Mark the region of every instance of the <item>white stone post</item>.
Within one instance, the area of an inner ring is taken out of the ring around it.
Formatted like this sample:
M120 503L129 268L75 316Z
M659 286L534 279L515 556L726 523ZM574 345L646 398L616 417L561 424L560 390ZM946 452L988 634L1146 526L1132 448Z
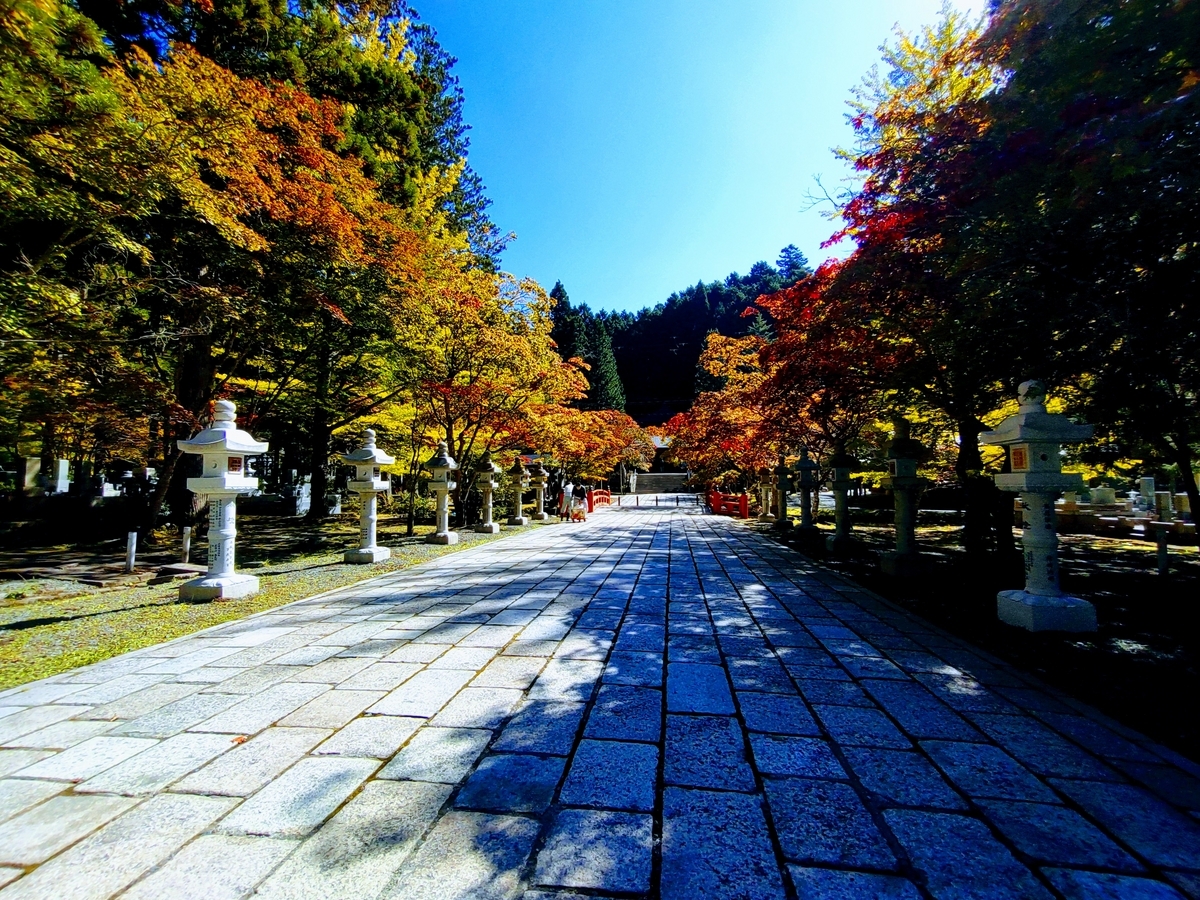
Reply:
M513 506L512 513L507 521L508 526L525 526L529 524L529 518L523 515L523 492L528 484L528 474L518 455L508 473L512 481L513 497Z
M203 459L203 475L187 480L188 489L207 498L209 503L208 570L204 576L184 583L180 588L180 599L186 601L231 599L256 594L260 584L255 576L237 573L235 569L236 519L236 496L257 489L258 479L246 477L246 455L263 455L268 449L268 444L256 441L252 436L236 427L236 408L233 402L222 400L215 403L213 423L191 439L177 441L181 452L199 454Z
M458 468L457 463L449 456L447 443L443 441L438 444L437 453L425 465L433 475L429 486L436 494L437 511L436 516L436 532L426 537L426 543L448 545L456 544L459 540L459 535L449 529L449 494L457 485L451 478L451 473Z
M344 561L353 564L366 564L379 562L390 558L390 548L377 546L377 495L389 488L389 479L381 476L381 466L392 465L396 459L376 448L376 433L371 429L365 429L363 446L349 454L340 456L342 463L355 466L355 477L348 482L348 489L360 496L360 515L359 548L344 551Z
M550 517L544 508L545 494L549 473L539 460L532 469L530 481L536 492L536 511L532 517L533 521L547 521Z
M474 528L476 533L489 534L499 533L500 529L499 523L493 523L493 493L498 486L494 479L501 469L492 461L490 452L485 452L475 470L480 490L482 494L482 522Z
M850 474L859 467L859 461L847 453L844 441L838 440L835 445L835 453L826 463L833 471L832 487L835 504L835 534L826 538L826 550L836 554L850 553L858 543L852 534L852 523L848 503L848 492L855 486Z
M1095 632L1097 625L1095 608L1085 600L1064 595L1060 588L1057 548L1058 544L1054 500L1059 492L1082 490L1082 476L1061 473L1060 444L1084 441L1091 437L1092 426L1074 424L1065 416L1047 413L1045 403L1046 387L1039 381L1028 381L1019 386L1020 403L1018 413L1006 419L994 430L981 435L981 443L1007 447L1012 471L995 477L995 482L1002 490L1018 492L1022 501L1024 526L1022 538L1025 572L1024 590L1001 591L997 598L998 617L1004 622L1034 631Z

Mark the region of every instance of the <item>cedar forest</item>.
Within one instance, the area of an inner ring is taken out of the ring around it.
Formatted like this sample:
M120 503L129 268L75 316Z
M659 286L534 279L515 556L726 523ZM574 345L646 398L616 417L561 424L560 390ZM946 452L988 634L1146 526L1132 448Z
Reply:
M1017 383L1037 376L1052 385L1059 407L1097 425L1097 438L1072 456L1075 469L1107 477L1149 472L1172 478L1200 509L1194 473L1200 440L1197 304L1200 102L1200 4L1192 0L997 0L980 23L945 8L937 25L898 37L850 99L854 143L839 151L853 175L827 202L840 255L813 268L794 245L743 274L687 288L638 314L598 311L500 271L506 235L490 221L483 182L468 164L462 93L432 29L402 0L363 3L206 0L0 0L0 441L6 453L158 464L161 476L145 524L184 498L176 439L195 431L220 396L237 400L243 423L291 454L286 465L312 475L314 497L324 493L328 459L371 424L411 477L439 438L467 471L483 452L543 451L573 477L601 479L619 465L645 469L653 455L646 427L671 435L673 456L702 480L737 483L803 445L819 455L844 448L879 471L892 417L906 415L929 450L925 472L964 492L967 549L984 549L1007 534L1004 503L987 476L1007 463L979 446L978 434L1010 412Z

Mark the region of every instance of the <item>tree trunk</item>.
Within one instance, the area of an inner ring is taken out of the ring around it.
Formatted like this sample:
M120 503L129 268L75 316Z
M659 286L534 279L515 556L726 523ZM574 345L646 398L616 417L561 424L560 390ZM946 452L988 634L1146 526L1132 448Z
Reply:
M959 451L956 463L956 474L964 492L964 522L963 545L966 551L973 554L986 551L990 546L992 510L995 504L994 483L983 474L983 465L978 438L981 428L975 419L959 422Z
M183 454L176 446L164 460L163 469L160 473L154 490L148 501L145 518L142 524L141 533L149 536L157 522L158 515L167 496L179 459Z
M415 531L415 504L418 478L415 470L410 466L408 490L408 502L406 526L406 536L413 536Z
M207 412L216 386L216 366L210 340L203 336L186 341L180 356L174 385L176 402L191 415L197 424ZM194 429L188 424L177 425L173 432L164 424L164 439L170 448L170 453L164 461L164 469L145 510L142 528L144 534L149 534L157 520L163 504L170 495L178 495L183 491L175 482L178 473L184 469L177 464L181 455L175 440L190 438ZM185 516L189 525L192 516ZM164 417L164 422L170 422L169 418Z
M320 520L327 517L328 513L325 499L329 486L327 471L329 456L329 448L331 436L324 412L315 413L311 425L309 447L311 483L311 503L307 518L311 520Z
M318 369L313 389L312 413L309 431L309 458L312 500L307 518L313 522L327 517L327 508L325 500L328 484L326 470L329 460L329 446L331 437L330 418L328 407L329 379L329 353L322 336L318 336L322 346L316 353Z
M1177 441L1175 453L1176 463L1179 467L1184 489L1188 497L1190 514L1193 522L1200 521L1197 517L1200 513L1200 493L1193 470L1193 458L1189 444L1185 441Z

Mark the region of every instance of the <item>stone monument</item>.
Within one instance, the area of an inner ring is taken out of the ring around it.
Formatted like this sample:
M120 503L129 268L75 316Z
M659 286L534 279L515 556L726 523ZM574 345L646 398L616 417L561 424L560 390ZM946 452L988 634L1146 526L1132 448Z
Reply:
M513 505L512 514L508 519L506 524L510 526L525 526L529 524L529 518L523 515L523 493L528 484L528 473L521 461L521 456L517 456L512 467L507 471L512 482L513 496Z
M888 474L881 479L882 487L892 490L894 499L895 549L881 554L881 570L892 577L907 577L919 574L924 570L925 561L918 551L915 532L920 493L926 481L917 475L917 466L926 449L910 437L910 423L902 417L894 419L894 436L887 449Z
M1065 595L1060 589L1057 547L1058 542L1054 499L1059 492L1082 490L1082 476L1061 473L1060 445L1081 442L1091 438L1093 427L1074 423L1065 416L1047 413L1045 404L1046 388L1041 381L1026 381L1019 386L1019 411L980 437L982 444L1007 447L1012 471L995 477L998 488L1019 493L1023 507L1024 524L1022 542L1026 578L1024 590L1000 591L996 602L1000 620L1033 631L1087 632L1097 630L1096 610L1090 602Z
M436 493L436 529L434 533L427 536L425 542L430 544L453 545L459 541L459 535L449 529L449 493L457 487L457 483L452 480L452 473L459 468L457 464L449 455L447 442L440 441L434 456L424 464L432 475L429 487Z
M776 500L776 527L782 530L792 529L793 523L788 512L788 497L792 487L790 476L790 471L786 463L785 454L781 452L775 470Z
M848 493L855 485L850 475L860 467L859 460L847 453L844 440L837 440L835 444L835 452L826 462L826 466L833 471L832 487L835 505L835 533L826 538L826 549L833 554L844 554L852 552L857 546L857 539L852 536L852 523L848 503Z
M381 476L381 466L392 465L396 459L376 448L376 432L369 428L364 431L364 442L362 447L340 457L342 463L355 467L355 475L347 484L348 489L360 495L360 521L359 548L345 551L344 562L355 564L365 564L383 561L391 557L390 549L377 545L377 495L390 487L389 479Z
M176 443L182 452L200 455L203 461L202 476L187 479L187 489L207 498L209 506L208 552L208 571L204 576L184 583L180 588L180 600L221 600L248 596L259 591L258 577L235 572L236 512L236 497L258 488L258 480L246 476L246 456L264 454L269 444L256 441L250 434L237 428L235 403L219 399L215 404L213 424L188 440L180 440Z
M545 510L545 492L550 472L545 469L541 462L537 461L531 469L530 483L536 490L536 510L532 517L533 521L546 521L551 517Z
M772 510L772 493L771 472L769 468L764 467L759 470L758 488L760 511L758 520L764 522L772 522L776 518Z
M799 476L797 485L801 496L801 519L799 527L802 534L809 535L820 532L814 522L812 512L812 501L813 493L818 490L820 486L817 474L820 468L819 464L811 459L807 447L802 447L800 451L800 458L795 465Z
M500 533L500 525L492 521L493 511L493 493L498 486L494 478L501 470L492 460L490 452L485 452L474 470L478 480L478 486L482 494L482 522L474 528L475 533L492 534Z

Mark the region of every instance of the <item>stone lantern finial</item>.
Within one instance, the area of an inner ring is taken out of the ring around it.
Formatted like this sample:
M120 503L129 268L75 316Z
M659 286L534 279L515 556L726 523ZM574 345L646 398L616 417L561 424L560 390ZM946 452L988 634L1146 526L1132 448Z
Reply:
M1046 384L1039 380L1029 380L1020 384L1018 388L1018 397L1021 411L1045 411L1045 402L1047 394Z
M458 469L458 464L449 456L448 443L443 440L438 442L435 455L426 462L425 467L436 475L439 471L444 472L450 472Z
M219 423L223 425L235 425L236 421L236 406L234 402L227 400L219 400L214 403L214 412L213 421L214 425Z

